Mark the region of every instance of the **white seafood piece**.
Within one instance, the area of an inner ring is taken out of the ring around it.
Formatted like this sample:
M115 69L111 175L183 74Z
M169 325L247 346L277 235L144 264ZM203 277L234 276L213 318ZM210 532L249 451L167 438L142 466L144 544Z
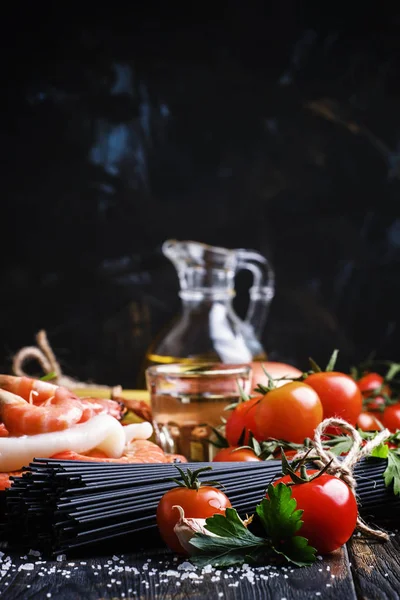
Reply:
M142 439L146 439L150 438L153 432L153 427L150 422L144 421L146 422L129 424L123 427L125 435L126 443L127 445L134 440Z
M96 448L102 451L110 458L118 458L122 456L126 444L133 439L147 439L152 434L152 425L146 423L132 424L124 427L112 416L105 414L100 414L87 421L65 430L28 436L0 438L0 472L6 472L20 469L28 464L35 458L48 458L60 452L71 450L81 454Z

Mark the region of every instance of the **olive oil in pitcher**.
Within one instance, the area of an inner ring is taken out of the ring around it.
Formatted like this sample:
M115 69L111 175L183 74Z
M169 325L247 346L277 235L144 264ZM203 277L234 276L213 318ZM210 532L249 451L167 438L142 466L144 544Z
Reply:
M170 259L176 268L180 284L179 294L182 304L181 314L153 341L146 354L145 366L179 363L190 365L200 362L217 362L229 364L249 363L255 360L266 360L266 354L260 340L270 304L274 294L274 274L267 260L257 252L243 249L228 249L216 247L193 241L167 240L162 247L164 255ZM242 321L235 313L232 303L235 294L234 281L236 273L242 269L249 269L253 275L253 284L249 291L250 301L246 317Z

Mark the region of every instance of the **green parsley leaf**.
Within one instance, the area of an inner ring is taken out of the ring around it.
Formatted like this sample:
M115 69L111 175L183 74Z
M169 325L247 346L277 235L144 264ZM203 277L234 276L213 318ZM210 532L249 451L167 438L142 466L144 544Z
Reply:
M386 459L384 458L388 458L389 452L389 448L387 444L383 443L373 449L370 455L372 457Z
M388 458L388 464L386 469L383 474L385 483L387 487L393 482L393 491L395 495L400 495L400 455L395 451L389 449Z
M259 540L263 538L256 538L247 528L235 509L231 508L227 508L225 512L225 516L220 514L216 514L206 520L205 528L216 536L231 538L236 537L242 539L247 542L248 541L252 542L256 539Z
M308 544L308 540L304 537L297 535L282 541L284 542L274 546L274 551L283 556L290 562L300 567L311 565L315 560L316 549Z
M205 528L216 536L211 536L197 532L190 540L190 544L202 551L201 554L195 555L191 559L196 565L201 566L208 564L215 566L227 566L237 564L241 564L247 560L256 561L269 551L271 546L268 540L256 536L249 531L240 518L236 510L231 508L227 508L225 516L217 514L211 517L206 520Z
M302 525L301 517L304 511L300 510L296 510L297 502L292 496L291 489L283 483L279 483L274 487L271 483L268 487L268 498L264 498L260 504L256 507L256 511L265 529L273 542L295 535Z
M264 498L256 508L256 512L266 533L266 537L259 537L253 534L246 526L235 509L227 508L225 515L216 514L206 520L205 528L214 535L197 533L191 538L190 542L197 550L196 554L191 557L191 561L198 566L209 564L222 567L247 562L265 563L275 554L281 555L288 561L300 566L310 565L315 559L316 550L308 545L308 540L296 534L302 525L301 517L303 511L296 509L296 501L292 497L291 487L281 483L276 486L268 486L268 498Z
M311 564L315 559L315 549L308 545L307 539L296 534L304 523L301 519L303 511L296 508L297 504L292 495L290 487L282 483L278 483L275 487L271 483L268 488L268 498L263 499L261 503L256 507L256 511L263 525L271 540L272 546L276 552L283 555L289 561L301 566Z

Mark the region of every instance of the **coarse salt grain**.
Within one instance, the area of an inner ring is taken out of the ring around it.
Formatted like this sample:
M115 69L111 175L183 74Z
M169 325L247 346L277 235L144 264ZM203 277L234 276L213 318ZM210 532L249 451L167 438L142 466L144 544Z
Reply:
M29 571L34 569L34 564L32 563L27 563L20 565L19 570L25 570ZM40 573L39 574L40 576Z
M180 577L180 575L179 571L173 570L167 570L165 574L168 577Z
M184 562L179 565L178 565L177 569L179 570L188 571L192 571L196 570L195 566L191 563L187 561L184 561Z

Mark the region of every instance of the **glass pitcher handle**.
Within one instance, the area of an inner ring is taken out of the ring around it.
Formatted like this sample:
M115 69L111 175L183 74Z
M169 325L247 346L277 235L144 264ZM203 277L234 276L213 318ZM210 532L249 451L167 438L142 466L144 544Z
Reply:
M236 250L237 258L237 270L247 269L253 274L253 284L249 291L250 299L245 321L246 324L252 327L257 337L260 337L262 332L269 307L275 292L275 276L272 268L267 259L255 251L243 249Z

